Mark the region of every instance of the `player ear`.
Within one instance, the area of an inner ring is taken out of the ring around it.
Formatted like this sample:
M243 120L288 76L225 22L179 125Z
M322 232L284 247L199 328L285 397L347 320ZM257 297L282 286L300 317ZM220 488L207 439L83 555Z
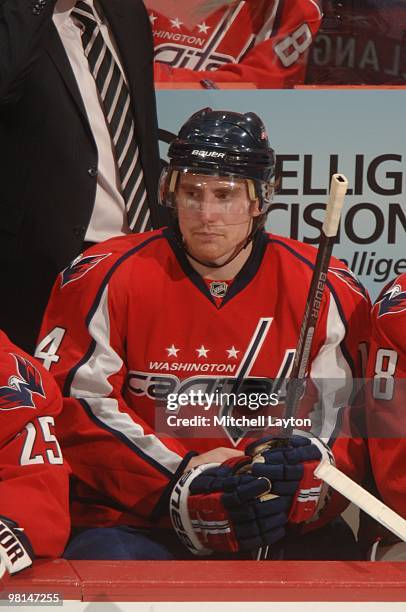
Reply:
M259 204L259 199L257 198L251 202L250 209L251 217L256 217L260 215L261 213L260 207Z

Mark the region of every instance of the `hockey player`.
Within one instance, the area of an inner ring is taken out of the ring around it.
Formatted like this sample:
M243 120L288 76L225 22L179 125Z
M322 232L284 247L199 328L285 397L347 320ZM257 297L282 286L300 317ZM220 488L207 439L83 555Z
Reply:
M55 376L64 394L64 410L58 421L58 432L74 474L72 517L76 532L66 551L67 558L183 558L190 551L250 554L260 547L284 540L286 558L351 558L353 541L343 525L330 525L347 504L336 495L327 500L312 472L322 456L332 456L327 446L305 431L293 436L285 446L266 447L254 463L250 459L258 442L237 423L241 396L256 401L262 393L271 398L274 379L285 379L292 364L315 256L315 248L264 232L264 225L272 198L275 159L263 123L256 115L204 109L191 116L169 148L170 162L161 177L161 202L173 212L174 226L165 230L110 240L86 252L60 274L48 305L36 354ZM315 431L326 442L334 438L333 453L338 466L358 481L363 477L365 453L362 440L339 436L353 375L358 371L358 346L368 338L369 299L343 263L333 259L310 358L312 379L330 379L333 383L310 409ZM226 403L215 405L219 391L234 397L230 412ZM285 536L289 523L300 524L301 538Z
M206 88L215 87L222 83L234 83L237 88L240 82L254 83L257 88L290 88L304 81L308 52L321 21L320 0L194 0L171 2L163 0L147 0L146 5L149 11L153 32L155 51L155 79L159 82L195 82Z
M383 501L396 512L406 518L406 476L404 467L406 456L406 425L405 412L406 390L406 274L403 274L387 286L377 300L372 311L372 337L368 368L368 377L371 381L371 399L368 422L369 448L373 473L376 485ZM386 534L375 543L372 552L372 558L382 560L406 560L406 543L396 543L393 534Z
M54 418L62 408L62 399L55 381L35 360L12 344L4 333L0 331L0 578L6 570L12 574L30 566L35 557L59 557L62 553L69 534L68 475L69 471L54 432Z

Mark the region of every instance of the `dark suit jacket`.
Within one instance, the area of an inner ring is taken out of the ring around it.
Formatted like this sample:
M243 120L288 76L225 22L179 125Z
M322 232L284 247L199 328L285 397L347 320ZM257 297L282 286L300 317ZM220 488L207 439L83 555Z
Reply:
M0 279L2 295L0 299L0 325L15 342L31 350L52 283L57 275L81 250L94 203L97 177L98 154L78 87L63 46L51 18L56 0L0 0ZM129 85L137 136L154 226L161 225L156 199L159 164L156 110L153 83L153 45L149 19L141 0L99 0L116 41Z

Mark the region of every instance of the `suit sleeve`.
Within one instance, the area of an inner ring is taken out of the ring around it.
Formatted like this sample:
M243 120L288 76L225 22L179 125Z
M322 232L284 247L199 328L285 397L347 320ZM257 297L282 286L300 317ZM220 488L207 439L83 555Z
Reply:
M0 103L4 104L18 100L25 80L43 51L43 43L44 37L51 24L52 16L56 0L39 0L35 1L21 0L0 0Z
M321 13L316 0L306 0L294 1L289 0L281 3L281 8L272 31L259 33L254 37L254 43L238 63L226 63L216 70L198 71L178 67L174 67L155 61L155 81L160 82L196 82L202 84L206 81L217 83L233 83L237 85L241 82L253 83L259 88L291 88L304 82L308 50L321 23Z
M56 282L44 318L36 355L44 354L41 348L50 344L58 333L63 336L54 360L48 364L64 394L64 409L57 423L57 430L75 478L97 493L104 500L109 500L124 511L148 518L156 510L159 502L171 488L191 456L176 439L160 437L154 430L153 416L145 417L143 411L130 404L123 391L128 372L126 352L128 340L126 318L136 315L129 305L135 298L127 290L138 271L132 271L131 262L119 266L114 254L109 256L79 279L61 286L61 277Z
M51 376L33 359L9 343L0 354L0 516L17 525L28 539L36 557L59 557L63 552L70 530L68 495L68 479L69 469L62 456L59 444L55 436L54 419L62 408L62 399L59 391Z

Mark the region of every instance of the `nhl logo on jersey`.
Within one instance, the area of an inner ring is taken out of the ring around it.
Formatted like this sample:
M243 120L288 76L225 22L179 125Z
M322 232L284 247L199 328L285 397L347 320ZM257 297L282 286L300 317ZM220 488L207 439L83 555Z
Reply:
M209 286L210 292L212 296L217 298L221 298L225 297L226 293L227 293L228 285L226 282L222 281L212 281Z

